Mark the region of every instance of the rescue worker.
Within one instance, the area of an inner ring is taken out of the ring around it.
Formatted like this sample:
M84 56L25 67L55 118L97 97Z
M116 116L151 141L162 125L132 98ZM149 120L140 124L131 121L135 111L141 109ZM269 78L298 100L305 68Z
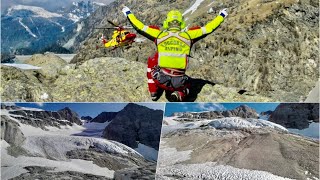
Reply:
M228 14L227 13L226 9L221 10L218 16L203 27L197 27L191 28L185 31L186 24L182 14L177 10L173 10L168 13L166 19L163 23L163 30L155 26L146 26L139 20L135 16L125 5L122 11L136 30L138 33L155 42L157 46L157 52L153 57L148 59L148 69L147 73L148 79L148 86L151 97L153 101L157 101L162 96L164 89L166 92L166 98L170 101L184 101L189 92L190 85L189 78L185 73L188 66L188 58L193 44L214 31L224 20Z

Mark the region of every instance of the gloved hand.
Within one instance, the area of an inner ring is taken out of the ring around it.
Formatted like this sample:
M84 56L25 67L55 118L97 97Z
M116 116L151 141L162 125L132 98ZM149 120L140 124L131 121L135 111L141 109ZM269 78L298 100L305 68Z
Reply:
M123 10L122 8L122 12L123 12L125 16L127 16L131 13L130 9L126 6L124 6Z
M227 10L227 8L223 8L225 9L220 10L219 15L223 16L225 19L228 15Z
M107 39L106 41L104 34L103 36L103 33L99 39L103 44L107 43Z

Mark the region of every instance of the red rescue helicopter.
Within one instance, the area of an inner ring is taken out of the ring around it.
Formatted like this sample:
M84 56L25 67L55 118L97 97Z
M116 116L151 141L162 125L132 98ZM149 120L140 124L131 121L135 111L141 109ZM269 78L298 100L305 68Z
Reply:
M104 37L103 33L99 39L100 40L101 40L106 48L114 48L111 50L113 50L119 47L123 47L130 48L132 43L135 42L136 34L128 31L127 29L133 29L133 27L129 27L116 25L116 24L111 21L107 21L115 27L105 27L107 28L99 27L94 29L115 29L113 32L112 38L109 40L105 39L105 35Z

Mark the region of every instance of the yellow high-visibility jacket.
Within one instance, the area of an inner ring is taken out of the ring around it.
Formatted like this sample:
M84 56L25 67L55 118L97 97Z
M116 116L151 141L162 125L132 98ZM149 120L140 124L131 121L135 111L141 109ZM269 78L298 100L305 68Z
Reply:
M192 45L197 41L205 37L209 34L213 32L224 20L223 16L219 15L214 19L203 27L193 28L186 31L171 31L165 30L161 31L160 29L153 26L146 26L131 13L127 17L132 25L137 31L138 33L155 42L157 46L158 52L159 53L158 64L161 68L186 69L188 64L188 56L190 52Z

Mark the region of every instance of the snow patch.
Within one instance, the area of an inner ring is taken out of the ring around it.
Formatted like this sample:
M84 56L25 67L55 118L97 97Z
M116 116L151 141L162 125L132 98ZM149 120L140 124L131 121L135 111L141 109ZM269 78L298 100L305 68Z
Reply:
M56 168L52 171L56 172L69 171L74 171L102 176L110 178L113 178L114 171L110 170L107 168L102 168L95 164L91 161L87 161L78 159L73 159L66 161L60 161L50 160L45 158L39 157L27 157L23 156L13 157L8 154L7 149L10 145L6 141L2 140L1 143L1 179L10 179L18 176L22 174L27 172L23 167L30 166L36 166L49 167Z
M15 5L8 9L8 11L7 15L10 15L14 12L12 11L19 10L27 10L32 11L35 15L35 17L52 18L55 17L64 17L61 14L53 13L46 10L40 7L33 6L19 5Z
M34 70L41 69L41 67L31 65L27 64L21 64L7 63L1 63L1 65L14 67L25 70Z
M157 161L158 157L158 151L155 149L151 147L145 145L141 143L139 143L138 146L138 148L135 148L136 151L142 155L145 159L153 161Z
M289 132L298 134L309 137L319 139L320 135L319 137L319 123L316 123L314 122L310 124L308 128L300 130L298 129L294 129L288 128Z
M73 37L68 40L68 42L63 45L64 48L69 49L73 46L76 38L80 33L81 29L82 30L83 25L84 24L81 23L77 24L77 30L76 30L77 32Z
M198 6L200 6L200 4L205 0L196 0L194 4L188 9L183 13L183 16L190 12L191 12L191 14L197 10Z
M29 34L35 38L39 38L30 30L30 28L23 23L22 22L22 18L18 18L18 20L21 26L23 26Z

